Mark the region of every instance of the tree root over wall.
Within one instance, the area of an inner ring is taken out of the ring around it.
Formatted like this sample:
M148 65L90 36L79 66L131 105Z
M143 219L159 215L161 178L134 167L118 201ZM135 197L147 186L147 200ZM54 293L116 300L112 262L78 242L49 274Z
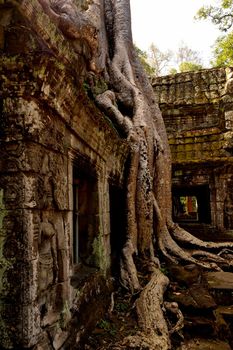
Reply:
M177 306L164 303L163 296L169 282L167 277L159 270L158 254L163 256L165 260L176 264L181 263L193 263L201 266L206 269L217 270L226 265L232 264L232 255L227 253L225 249L232 250L233 243L218 243L204 242L194 237L172 222L171 215L172 208L171 187L171 157L166 132L161 113L155 99L153 90L140 64L132 43L130 8L129 0L97 0L89 1L89 7L87 11L80 11L73 0L38 0L44 11L61 32L70 42L74 49L81 46L77 42L84 42L89 48L89 53L85 59L90 61L88 66L97 79L104 79L108 88L100 94L95 97L96 103L112 121L127 139L130 146L130 155L126 187L127 233L123 249L120 269L121 273L121 282L128 290L139 295L136 305L140 330L137 334L123 339L119 346L129 349L157 349L165 350L171 348L170 335L163 311L166 306L177 314L178 321L173 331L180 329L183 321L182 316ZM138 272L135 262L135 257L146 264L148 270L144 269L143 273L150 273L150 279L147 285L142 288L139 283ZM22 14L28 15L24 8L26 0L19 4Z

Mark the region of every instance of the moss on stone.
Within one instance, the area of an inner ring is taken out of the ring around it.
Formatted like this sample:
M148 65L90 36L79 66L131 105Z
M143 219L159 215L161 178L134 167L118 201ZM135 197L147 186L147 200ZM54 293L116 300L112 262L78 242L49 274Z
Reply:
M105 273L107 272L109 266L109 262L107 260L105 252L105 249L102 237L103 236L99 235L94 239L92 246L93 246L93 252L95 263L95 265L99 267L102 272Z
M69 303L68 301L64 301L62 310L60 314L60 317L59 324L62 330L66 329L69 322L71 318L71 315Z

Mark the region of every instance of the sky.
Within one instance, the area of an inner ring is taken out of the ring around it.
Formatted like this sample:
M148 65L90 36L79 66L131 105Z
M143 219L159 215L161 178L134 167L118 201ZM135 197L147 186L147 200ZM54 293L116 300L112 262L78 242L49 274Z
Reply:
M193 50L198 51L204 66L208 68L211 57L211 47L214 43L217 37L222 34L210 21L203 20L195 21L194 17L199 8L205 5L216 5L216 0L131 0L131 12L133 39L135 44L142 50L147 51L152 42L162 51L171 50L174 52L180 47L182 42Z

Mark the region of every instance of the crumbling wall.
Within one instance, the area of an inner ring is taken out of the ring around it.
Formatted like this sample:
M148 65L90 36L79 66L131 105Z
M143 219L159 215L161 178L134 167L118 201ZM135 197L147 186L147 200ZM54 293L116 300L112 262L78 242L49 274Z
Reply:
M170 145L172 153L173 167L173 186L176 188L190 188L196 186L209 186L210 196L211 226L219 230L232 229L232 198L230 198L229 189L232 183L233 140L233 119L232 68L218 68L177 74L154 79L153 85L163 116L166 126Z
M51 349L70 348L87 329L100 318L101 313L107 306L111 288L109 272L111 266L109 185L113 182L119 188L123 186L123 172L128 153L127 144L105 117L95 106L88 96L83 81L77 81L71 69L56 61L37 39L27 26L21 22L21 17L13 7L4 5L0 8L1 44L2 54L0 60L0 243L0 332L1 346L6 349L19 348ZM92 239L88 242L90 258L86 264L74 262L75 238L74 211L74 167L78 175L92 174L95 184L91 197L95 202L95 211L92 215L91 224ZM76 72L85 72L85 59L80 59Z

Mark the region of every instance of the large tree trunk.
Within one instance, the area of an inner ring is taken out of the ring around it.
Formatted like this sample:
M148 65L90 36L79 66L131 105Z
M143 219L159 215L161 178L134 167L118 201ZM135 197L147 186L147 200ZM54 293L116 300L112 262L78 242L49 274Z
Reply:
M127 138L131 149L127 181L127 235L122 253L121 266L121 283L133 293L141 290L134 257L136 256L150 273L151 279L139 295L136 306L138 314L140 330L137 335L123 340L121 345L130 348L170 349L170 344L168 328L163 315L163 295L169 280L159 271L159 263L156 257L159 250L166 260L176 263L183 261L195 263L206 268L216 268L227 262L226 257L207 252L212 249L232 248L232 243L206 243L192 236L172 222L171 171L171 157L165 128L161 113L155 99L153 90L140 64L133 46L131 30L130 0L100 0L86 1L89 5L88 10L82 12L74 0L38 0L38 6L42 6L44 11L76 50L78 40L84 41L89 48L89 52L86 56L87 66L98 79L104 79L108 88L102 93L95 97L97 103ZM20 2L19 7L25 16L28 12L28 0ZM42 38L46 45L46 34ZM64 57L64 63L70 58ZM49 42L49 46L52 51L53 47ZM184 244L186 249L181 248ZM187 249L188 244L191 249Z

